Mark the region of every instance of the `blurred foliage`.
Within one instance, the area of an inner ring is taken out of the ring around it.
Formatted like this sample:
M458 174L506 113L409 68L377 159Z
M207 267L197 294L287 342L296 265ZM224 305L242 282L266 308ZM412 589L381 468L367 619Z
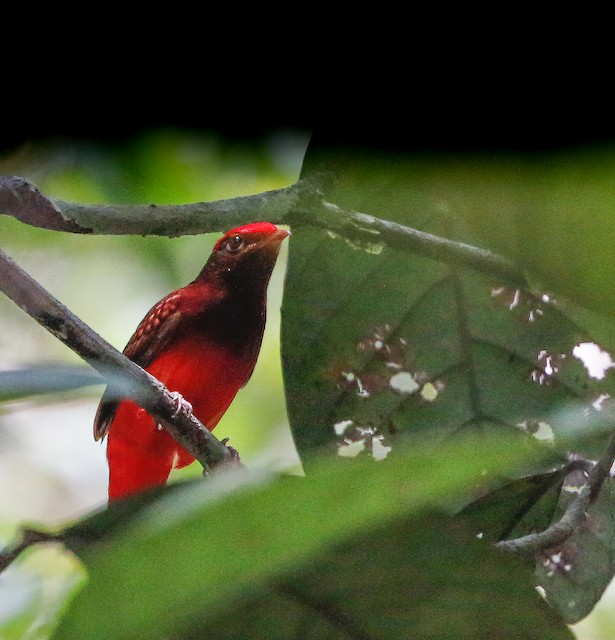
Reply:
M343 207L406 223L416 228L474 244L511 258L541 290L553 291L597 312L610 314L614 311L612 245L615 222L615 146L611 143L583 145L538 151L481 151L445 153L438 152L409 154L367 150L359 143L341 149L327 146L326 135L321 143L315 136L302 171L303 176L326 169L335 176L326 194L328 199Z
M505 636L512 638L571 638L570 633L532 590L527 573L469 532L430 510L432 506L449 504L453 498L470 492L478 473L495 464L500 471L511 469L528 454L524 448L506 436L502 438L467 439L435 450L430 446L401 447L389 464L378 467L364 458L341 464L325 459L309 478L279 478L233 475L161 490L148 507L143 495L117 528L114 524L121 504L66 531L66 545L78 552L88 569L89 581L76 597L54 638L76 638L200 638L206 632L229 638L327 637L342 638L357 637L353 629L369 629L373 638L426 637L456 638ZM434 628L433 609L443 612ZM496 448L504 453L497 460L490 454Z

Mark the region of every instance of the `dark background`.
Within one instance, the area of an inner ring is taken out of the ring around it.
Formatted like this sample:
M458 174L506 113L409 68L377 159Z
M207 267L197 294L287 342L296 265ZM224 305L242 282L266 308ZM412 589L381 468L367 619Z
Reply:
M301 28L268 32L262 20L256 30L252 19L238 33L229 28L232 21L176 11L161 14L162 29L156 28L157 11L139 15L140 26L133 30L127 16L101 10L84 22L84 29L76 29L71 20L34 20L19 6L13 18L7 6L6 29L20 41L9 48L3 64L0 97L0 149L10 149L28 140L52 137L90 138L115 142L163 125L215 131L232 138L259 140L274 128L314 129L326 141L347 144L349 140L384 148L454 150L463 149L536 150L615 139L610 67L586 45L603 41L599 34L583 37L578 23L570 31L535 21L535 16L507 7L502 16L477 16L465 11L461 17L438 5L435 16L403 18L396 12L353 12L357 24L346 30L333 30L329 12L318 13Z
M205 94L135 91L119 89L91 93L80 91L66 100L66 93L47 91L31 94L24 90L2 102L3 125L0 131L0 151L11 150L28 141L69 138L80 138L112 143L124 141L145 130L168 127L215 131L225 137L258 143L272 131L289 128L312 131L318 136L319 145L358 145L379 148L413 151L432 150L444 151L469 150L534 151L615 141L615 116L610 113L610 101L587 90L566 86L556 92L529 86L500 84L498 89L487 84L476 86L407 87L407 92L371 95L366 86L357 85L321 100L314 94L268 95L266 102L251 92L215 92L213 97Z

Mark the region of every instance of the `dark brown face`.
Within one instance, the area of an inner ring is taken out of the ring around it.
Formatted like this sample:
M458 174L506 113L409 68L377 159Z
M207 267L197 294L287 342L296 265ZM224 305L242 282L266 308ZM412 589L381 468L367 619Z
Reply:
M236 352L247 349L255 361L265 325L267 289L271 274L276 262L282 241L289 235L288 231L280 229L269 223L257 223L232 230L217 242L210 258L196 281L212 282L214 287L225 294L218 305L209 309L203 321L207 326L207 333L215 333L217 343L231 345Z
M287 230L279 229L270 223L253 223L232 230L225 234L216 244L208 263L201 273L199 277L213 276L225 282L236 289L259 296L264 295L272 271L278 255L281 243L289 234Z

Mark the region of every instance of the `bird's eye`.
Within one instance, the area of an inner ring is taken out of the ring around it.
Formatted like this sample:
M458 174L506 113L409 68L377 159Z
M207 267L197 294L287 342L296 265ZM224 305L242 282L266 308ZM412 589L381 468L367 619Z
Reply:
M239 235L234 235L228 239L227 244L227 250L232 253L239 251L242 247L244 243L243 238Z

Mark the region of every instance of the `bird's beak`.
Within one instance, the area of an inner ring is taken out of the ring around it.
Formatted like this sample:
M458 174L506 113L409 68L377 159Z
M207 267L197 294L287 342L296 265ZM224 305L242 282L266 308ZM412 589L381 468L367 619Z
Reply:
M287 237L291 235L291 234L290 230L278 229L273 235L280 238L280 242Z
M251 248L257 251L264 251L269 254L277 256L280 249L280 246L283 240L290 235L290 231L278 228L272 233L263 236L257 240Z
M271 244L278 245L287 237L291 235L290 231L278 228L275 232L268 236L265 240L265 244Z

